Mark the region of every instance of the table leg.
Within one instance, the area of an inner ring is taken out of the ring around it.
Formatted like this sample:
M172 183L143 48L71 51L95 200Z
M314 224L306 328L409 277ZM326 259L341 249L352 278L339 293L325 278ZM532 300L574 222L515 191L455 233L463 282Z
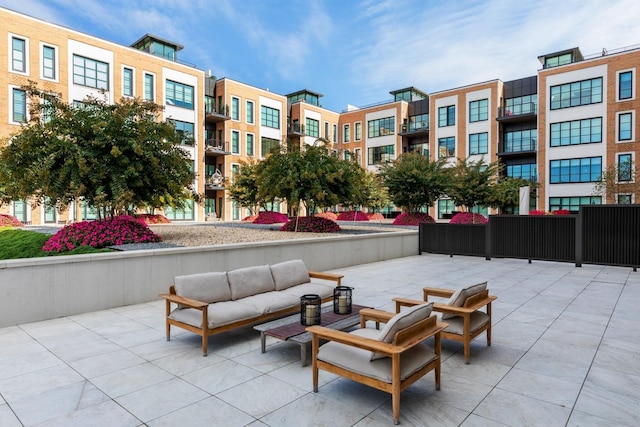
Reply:
M264 331L261 331L261 352L264 353L266 352L266 335Z

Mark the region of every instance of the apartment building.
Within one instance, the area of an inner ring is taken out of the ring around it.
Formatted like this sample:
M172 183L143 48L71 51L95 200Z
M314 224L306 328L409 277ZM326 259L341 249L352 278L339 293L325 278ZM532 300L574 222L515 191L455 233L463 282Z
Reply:
M283 95L227 78L218 79L192 65L179 62L177 57L182 45L148 34L127 47L0 8L0 27L6 35L6 43L0 43L0 64L6 64L6 72L0 72L0 107L0 138L12 135L28 120L28 101L21 86L31 81L69 102L81 102L87 95L106 96L111 103L123 97L140 97L165 106L164 119L172 120L184 137L183 147L190 155L196 175L195 189L204 197L177 212L167 207L163 213L172 220L239 220L250 213L231 202L226 188L245 161L259 160L288 141L301 147L314 144L321 138L330 142L337 157L356 160L363 167L376 173L380 165L395 160L401 153L418 152L432 160L444 159L453 166L458 159L501 161L504 175L536 181L540 186L530 202L532 209L577 211L581 204L610 203L637 203L639 195L633 190L595 194L594 185L608 167L635 165L640 149L635 140L637 133L636 112L640 107L637 92L640 45L584 56L577 47L539 56L541 68L535 72L522 70L530 76L505 82L499 79L428 93L411 86L390 92L392 99L366 106L350 106L338 113L322 107L320 93L305 89ZM0 212L9 213L28 223L41 224L90 219L96 214L79 202L63 213L54 206L37 206L26 200L0 206ZM445 196L428 210L435 219L446 220L458 208ZM630 167L619 167L616 183L632 182L635 177ZM474 210L488 215L496 211L479 205ZM286 206L275 205L266 208L286 212Z

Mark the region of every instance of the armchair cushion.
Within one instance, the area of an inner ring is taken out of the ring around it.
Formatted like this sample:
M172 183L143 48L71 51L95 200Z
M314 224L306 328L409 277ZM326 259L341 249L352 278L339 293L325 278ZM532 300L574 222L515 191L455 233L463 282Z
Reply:
M310 282L310 277L307 268L302 260L298 259L271 265L271 271L275 285L275 290L278 291L290 288L290 287Z
M487 282L472 285L458 290L452 295L447 303L447 305L458 307L463 307L466 299L485 290L487 286ZM443 313L442 318L444 320L456 317L456 315Z
M433 308L433 303L428 303L414 306L397 314L388 321L383 329L379 333L377 340L388 343L392 343L397 332L405 328L430 316ZM375 352L371 352L371 361L387 357L389 356Z
M246 267L228 271L227 275L231 291L232 299L237 300L245 297L275 290L275 286L269 265L259 265L261 266Z
M484 326L490 321L490 317L485 313L479 310L474 312L470 314L470 333L473 333ZM448 326L443 332L451 333L462 336L464 336L464 319L460 316L456 316L447 320Z
M176 293L181 296L203 302L210 303L231 300L231 290L230 290L226 272L206 272L208 273L193 274L175 277L174 282Z

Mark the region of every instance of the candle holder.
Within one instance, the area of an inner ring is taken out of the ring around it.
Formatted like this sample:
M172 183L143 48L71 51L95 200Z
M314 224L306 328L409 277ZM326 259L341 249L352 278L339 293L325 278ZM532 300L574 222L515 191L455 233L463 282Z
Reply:
M300 299L300 318L301 324L305 326L318 325L321 323L321 305L322 301L320 295L311 294L303 295Z
M352 310L352 290L353 288L345 286L338 286L334 288L334 294L333 305L334 313L339 314L351 314Z

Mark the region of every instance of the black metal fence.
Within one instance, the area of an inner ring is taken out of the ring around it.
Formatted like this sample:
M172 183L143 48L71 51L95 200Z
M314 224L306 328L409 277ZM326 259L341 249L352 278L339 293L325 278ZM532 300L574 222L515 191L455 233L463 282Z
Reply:
M453 255L483 256L487 259L497 257L574 262L579 266L583 263L629 266L636 268L640 265L640 205L601 205L581 207L578 215L556 216L531 216L491 215L487 224L451 224L431 223L419 224L419 252L439 253Z

